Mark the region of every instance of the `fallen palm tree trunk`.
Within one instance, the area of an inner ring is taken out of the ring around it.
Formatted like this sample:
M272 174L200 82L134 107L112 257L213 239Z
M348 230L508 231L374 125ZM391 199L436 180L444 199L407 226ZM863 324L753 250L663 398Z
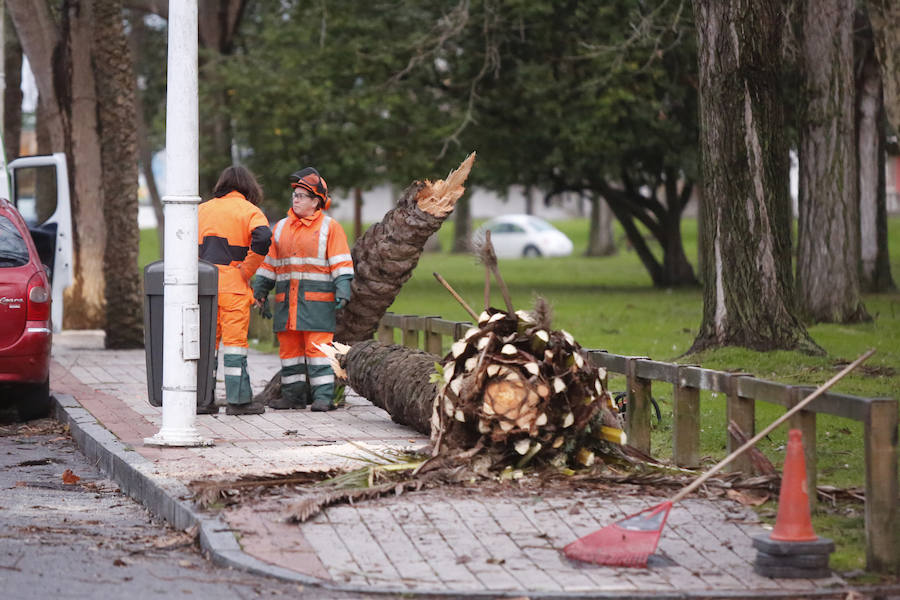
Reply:
M385 215L381 222L370 227L351 249L355 272L351 287L351 299L345 307L337 312L335 340L345 342L355 342L371 338L388 308L393 302L405 282L410 278L429 237L436 232L452 211L465 190L464 184L473 165L475 157L474 151L444 180L415 182L404 191L396 206ZM253 400L267 404L281 395L280 371Z
M425 435L430 435L431 428L432 405L439 387L430 379L435 370L435 363L441 359L433 354L411 348L369 340L353 344L341 360L349 386L375 405L389 413L394 421L412 428Z

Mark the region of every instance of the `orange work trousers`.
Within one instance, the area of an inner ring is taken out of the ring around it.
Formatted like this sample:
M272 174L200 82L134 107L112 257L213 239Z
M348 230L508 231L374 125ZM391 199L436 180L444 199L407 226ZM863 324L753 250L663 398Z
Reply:
M244 404L251 401L252 393L247 365L248 342L247 341L250 316L250 309L253 299L251 294L241 294L219 293L218 304L216 334L216 348L218 353L220 341L222 345L226 399L229 404Z

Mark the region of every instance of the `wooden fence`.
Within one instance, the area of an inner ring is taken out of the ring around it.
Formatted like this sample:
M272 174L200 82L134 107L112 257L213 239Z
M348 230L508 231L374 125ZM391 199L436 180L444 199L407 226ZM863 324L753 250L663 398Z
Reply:
M790 408L816 388L782 384L759 379L746 375L613 354L603 350L588 350L589 357L597 366L625 376L627 383L627 404L626 431L630 445L650 454L650 404L652 381L673 385L673 420L672 453L675 464L687 468L699 467L700 427L700 391L705 390L726 395L726 419L733 420L748 437L755 433L755 402L768 402ZM825 413L861 422L864 427L865 461L865 521L867 569L878 572L900 572L900 509L898 483L898 400L885 398L867 398L826 392L789 420L789 426L802 430L809 488L815 491L817 478L816 439L816 415ZM436 317L387 313L381 321L377 336L381 342L395 343L395 330L400 330L400 344L441 355L453 340L460 339L472 323L451 321ZM745 455L731 464L733 470L752 471ZM729 435L727 448L729 452L740 446L740 442ZM810 494L813 503L817 494Z

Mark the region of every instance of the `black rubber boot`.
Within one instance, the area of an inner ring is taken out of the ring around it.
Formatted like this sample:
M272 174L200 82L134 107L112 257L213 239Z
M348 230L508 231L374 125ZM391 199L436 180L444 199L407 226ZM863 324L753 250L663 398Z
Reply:
M324 397L319 397L312 403L311 407L311 411L316 412L324 412L334 410L337 408L331 400Z
M226 415L246 415L261 414L265 412L265 407L263 403L258 401L241 404L229 404L226 409Z
M271 400L268 404L269 407L277 410L298 409L306 409L306 403L301 400L293 400L284 396Z

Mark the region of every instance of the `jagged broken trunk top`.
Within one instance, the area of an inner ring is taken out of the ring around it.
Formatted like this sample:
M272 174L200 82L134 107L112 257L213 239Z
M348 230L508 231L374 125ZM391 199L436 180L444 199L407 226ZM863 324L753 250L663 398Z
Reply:
M449 174L446 180L414 182L402 195L396 207L389 211L381 221L368 229L352 248L355 273L351 289L351 299L347 306L338 313L335 340L350 343L371 338L387 309L393 302L403 285L411 276L428 238L438 230L465 190L463 185L471 169L475 156L474 152L454 171Z

